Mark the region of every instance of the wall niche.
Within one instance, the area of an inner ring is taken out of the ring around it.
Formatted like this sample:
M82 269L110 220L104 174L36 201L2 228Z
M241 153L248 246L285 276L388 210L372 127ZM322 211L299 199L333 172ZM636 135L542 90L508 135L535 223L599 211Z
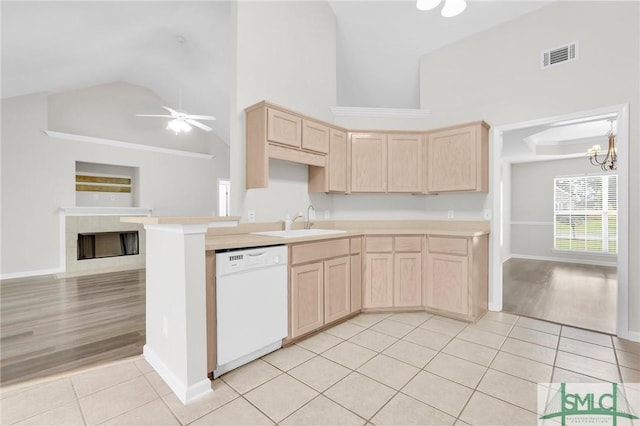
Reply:
M75 190L77 207L139 207L139 168L119 165L82 162L76 161L75 166Z

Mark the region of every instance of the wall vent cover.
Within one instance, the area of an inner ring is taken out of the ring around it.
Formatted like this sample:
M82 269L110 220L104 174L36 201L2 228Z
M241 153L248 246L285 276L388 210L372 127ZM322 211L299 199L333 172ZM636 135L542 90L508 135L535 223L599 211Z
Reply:
M547 68L551 66L575 60L578 58L578 42L576 41L565 45L555 48L547 50L542 52L541 59L541 68Z

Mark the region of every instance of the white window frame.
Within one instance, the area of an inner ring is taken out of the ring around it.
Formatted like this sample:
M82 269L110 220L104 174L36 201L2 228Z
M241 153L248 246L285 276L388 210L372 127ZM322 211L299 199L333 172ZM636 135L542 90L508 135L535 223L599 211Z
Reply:
M618 194L618 179L617 174L607 173L599 173L597 174L574 175L568 176L556 176L553 181L554 207L554 230L553 251L562 252L569 252L585 254L613 255L617 255L619 246L618 237L619 222L618 219L618 207L619 203ZM575 238L569 237L570 240L585 240L585 250L569 248L557 248L557 242L558 238L566 239L566 235L557 235L557 224L558 216L566 216L568 215L601 216L602 229L600 237L602 250L589 250L586 242L586 238ZM556 189L558 180L574 179L577 180L598 177L602 178L601 187L603 188L601 209L595 210L590 209L576 210L569 209L559 210L558 205ZM609 210L609 182L612 178L616 179L616 210ZM616 216L616 234L613 238L609 238L609 217ZM609 243L610 239L616 241L616 251L609 251Z

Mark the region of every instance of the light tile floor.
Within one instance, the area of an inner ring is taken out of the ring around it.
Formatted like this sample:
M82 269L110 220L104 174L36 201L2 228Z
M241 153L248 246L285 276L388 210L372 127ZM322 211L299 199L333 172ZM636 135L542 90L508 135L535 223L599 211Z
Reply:
M101 367L1 389L1 423L5 425L235 425L365 425L536 425L536 382L594 382L599 381L640 382L640 344L622 340L615 337L503 313L490 313L473 325L424 313L362 314L340 325L232 371L212 383L214 393L188 405L182 405L154 370L140 356Z

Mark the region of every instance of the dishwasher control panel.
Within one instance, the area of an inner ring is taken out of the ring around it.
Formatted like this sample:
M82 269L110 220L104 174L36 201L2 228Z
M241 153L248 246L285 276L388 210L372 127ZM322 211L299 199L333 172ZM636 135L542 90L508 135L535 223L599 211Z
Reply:
M216 276L222 276L243 271L276 265L287 265L287 247L283 245L276 246L258 247L254 248L220 252L216 253Z

